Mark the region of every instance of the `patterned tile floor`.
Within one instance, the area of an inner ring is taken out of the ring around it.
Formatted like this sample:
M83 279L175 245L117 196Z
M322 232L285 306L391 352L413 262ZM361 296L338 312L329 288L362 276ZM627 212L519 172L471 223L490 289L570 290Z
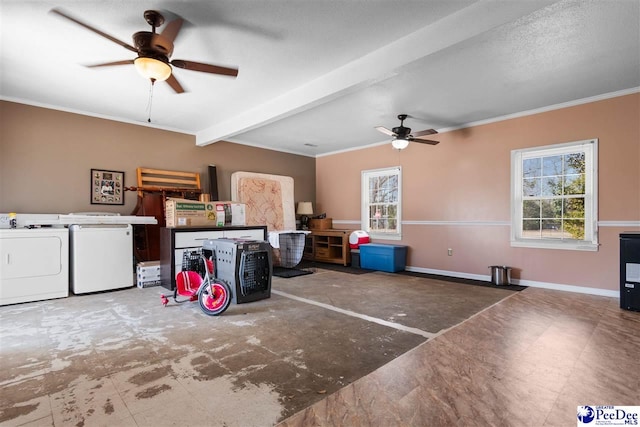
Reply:
M577 407L583 405L640 405L640 313L620 310L617 299L533 288L529 288L504 300L448 331L408 352L373 372L282 422L279 427L368 425L381 426L564 426L577 425Z

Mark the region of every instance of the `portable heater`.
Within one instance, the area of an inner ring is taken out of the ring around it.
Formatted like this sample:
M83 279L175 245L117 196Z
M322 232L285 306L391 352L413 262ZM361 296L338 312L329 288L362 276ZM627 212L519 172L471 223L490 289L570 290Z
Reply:
M214 259L214 274L216 278L228 284L232 290L233 296L232 301L238 304L251 302L263 299L270 298L272 270L272 261L271 248L268 242L264 241L237 239L222 238L203 241L203 253L206 259Z

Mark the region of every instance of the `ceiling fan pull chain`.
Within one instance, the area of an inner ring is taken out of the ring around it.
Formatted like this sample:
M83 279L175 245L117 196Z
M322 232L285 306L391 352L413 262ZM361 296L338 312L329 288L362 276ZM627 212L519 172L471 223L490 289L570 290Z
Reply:
M147 109L149 113L148 118L148 123L151 123L151 111L153 96L153 91L154 87L155 79L150 79L151 84L150 85L149 95Z

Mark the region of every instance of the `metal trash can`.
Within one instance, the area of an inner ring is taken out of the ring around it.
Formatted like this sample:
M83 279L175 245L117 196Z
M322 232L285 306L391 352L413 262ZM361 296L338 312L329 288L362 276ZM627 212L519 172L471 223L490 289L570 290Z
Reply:
M512 268L507 266L489 266L491 269L491 280L492 284L497 285L510 285L511 279L511 272Z

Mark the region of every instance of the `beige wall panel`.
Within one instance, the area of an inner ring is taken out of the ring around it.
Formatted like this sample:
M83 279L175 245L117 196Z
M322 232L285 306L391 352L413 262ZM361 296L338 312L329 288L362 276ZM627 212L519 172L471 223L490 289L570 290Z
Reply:
M62 213L88 211L116 212L122 214L130 214L136 206L136 192L126 192L124 206L91 205L89 195L89 176L91 168L125 171L125 186L136 186L136 167L144 167L183 171L200 172L203 190L208 193L208 165L216 164L220 200L230 199L230 175L237 170L285 175L294 177L296 200L315 200L315 159L302 156L224 142L220 142L203 147L195 146L195 136L152 128L9 102L0 101L0 212L15 211L21 213Z

